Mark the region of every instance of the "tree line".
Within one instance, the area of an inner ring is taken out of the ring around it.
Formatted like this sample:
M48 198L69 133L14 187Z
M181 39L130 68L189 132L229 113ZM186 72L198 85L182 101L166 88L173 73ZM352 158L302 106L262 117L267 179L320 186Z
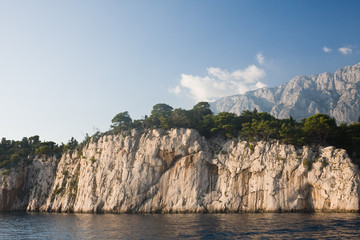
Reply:
M275 139L280 141L285 144L291 144L300 147L304 145L323 146L331 145L340 148L345 148L355 162L360 163L360 120L351 124L343 124L337 125L335 119L325 114L318 113L312 116L303 119L299 122L292 118L291 116L287 119L277 119L268 113L264 112L258 112L255 108L253 111L247 110L243 111L239 116L233 113L226 112L222 112L216 115L211 111L209 103L205 102L200 102L189 110L178 108L174 109L170 106L164 103L156 104L151 111L151 115L139 120L132 120L127 111L117 114L112 120L111 131L113 134L132 129L139 129L143 130L159 128L166 130L173 128L190 128L195 129L202 135L208 138L219 136L227 138L232 138L239 137L248 141L257 141Z
M33 159L35 155L60 156L62 154L64 145L59 145L54 142L50 141L40 141L38 134L29 138L25 137L20 141L8 140L6 138L2 138L0 144L0 168L6 168L8 169L18 164L22 160L29 162Z
M335 119L325 114L316 114L310 117L303 119L299 122L290 117L287 119L277 119L268 113L264 112L245 110L239 116L233 113L226 112L222 112L216 115L211 111L209 103L205 102L199 102L189 110L178 108L174 109L169 105L162 103L157 104L153 106L150 116L145 116L143 119L133 120L127 111L116 114L111 122L110 130L104 133L97 132L91 137L87 134L83 142L79 143L72 137L67 144L57 144L53 142L44 142L40 141L39 136L35 136L17 141L2 139L0 145L0 167L10 167L16 164L21 160L31 160L34 155L46 155L61 156L62 153L76 150L81 152L83 147L89 142L91 138L96 139L105 134L116 134L133 129L145 131L151 129L159 129L168 130L172 128L189 128L194 129L207 138L219 137L228 138L234 138L238 137L251 142L255 141L275 139L280 141L285 144L291 144L300 147L304 145L324 146L331 145L337 147L346 149L353 161L359 164L360 152L360 121L350 124L343 124L337 125Z

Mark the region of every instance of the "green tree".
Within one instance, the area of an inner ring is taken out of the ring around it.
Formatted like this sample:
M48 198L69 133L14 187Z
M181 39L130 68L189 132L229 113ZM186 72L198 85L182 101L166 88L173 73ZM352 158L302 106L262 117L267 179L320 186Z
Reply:
M346 146L344 147L348 152L355 162L356 163L360 166L360 122L356 122L348 126L347 129L346 133L347 139Z
M246 139L250 141L258 140L262 140L267 141L271 138L276 138L278 131L277 127L275 126L277 125L275 121L271 121L267 120L258 121L257 119L253 119L251 123L246 123L242 124L242 129L240 135Z
M46 141L48 142L43 142L35 149L35 153L38 155L46 155L48 156L61 154L62 150L56 143L51 141Z
M132 126L132 120L129 114L128 115L128 111L123 112L119 113L112 119L112 123L111 128L113 128L113 130L117 132L117 131L126 130L130 129Z
M227 112L220 112L218 115L214 116L214 120L215 126L211 131L221 133L228 137L234 137L238 134L236 134L237 130L237 119L238 121L236 114Z
M144 119L137 119L139 120L134 120L132 126L134 127L132 128L139 129L146 129L145 124L145 123Z
M73 137L68 141L68 143L62 147L62 151L65 152L70 150L71 151L75 150L78 146L79 145L77 140Z
M200 127L196 129L199 131L200 135L201 134L206 137L210 137L212 134L212 129L215 128L215 116L211 114L207 114L209 115L204 116L201 123Z
M270 137L274 138L275 134L276 134L277 130L274 126L275 125L274 122L268 120L258 121L254 120L252 124L252 128L253 128L256 135L259 140L268 141L269 141Z
M213 114L210 108L210 104L207 102L202 101L198 103L189 111L191 115L190 116L190 124L191 128L193 128L197 130L202 134L207 135L207 137L210 132L209 129L205 129L209 126L209 120L212 118Z
M240 118L242 123L251 123L253 119L256 119L256 114L251 111L247 110L243 110L240 116Z
M176 110L175 108L171 114L171 117L172 127L179 128L190 128L192 127L192 123L191 112L187 110L181 108L177 108Z
M256 133L253 128L251 122L247 122L242 124L242 129L240 133L240 136L246 140L249 141L254 141L256 137Z
M323 146L325 142L328 137L336 128L336 123L334 119L325 114L321 114L317 113L316 114L310 117L303 119L303 130L305 134L306 134L309 141L312 142L318 143Z
M17 153L13 153L10 157L10 162L15 163L16 163L21 160L21 156Z
M283 143L287 144L291 144L296 146L300 146L302 145L304 141L304 136L303 138L304 133L302 131L301 127L295 122L291 119L289 120L291 121L282 123L281 127L279 131L279 136Z
M153 128L158 128L169 129L171 126L171 116L173 108L172 107L168 105L163 103L159 103L159 104L154 105L150 116L147 120Z
M36 136L29 137L29 143L33 146L37 146L40 142L40 137L38 135L34 135Z
M201 121L204 116L209 115L213 115L213 113L210 108L210 104L207 102L203 102L205 101L197 103L194 107L193 107L191 111L193 115L194 120L199 122L200 121Z

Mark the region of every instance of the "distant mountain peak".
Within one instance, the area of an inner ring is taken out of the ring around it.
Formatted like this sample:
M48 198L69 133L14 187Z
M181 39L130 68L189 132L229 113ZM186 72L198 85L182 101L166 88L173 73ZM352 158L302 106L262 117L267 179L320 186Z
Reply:
M327 114L335 118L338 123L350 123L356 121L360 115L360 62L352 66L347 66L337 70L335 73L327 73L315 74L308 76L296 76L288 82L277 87L271 88L266 87L252 91L219 99L211 104L212 109L215 114L221 112L232 112L238 114L245 110L252 110L255 108L259 111L269 112L274 116L278 118L287 118L291 116L298 120L312 115L316 113L322 113Z

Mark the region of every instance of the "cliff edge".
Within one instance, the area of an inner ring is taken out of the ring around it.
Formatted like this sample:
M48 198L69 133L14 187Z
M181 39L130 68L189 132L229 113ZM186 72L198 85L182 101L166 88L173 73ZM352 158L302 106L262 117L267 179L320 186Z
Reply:
M54 158L36 157L29 165L22 163L8 171L0 171L0 211L21 210L59 212L104 212L119 213L142 212L263 212L300 211L317 211L352 212L359 211L359 170L351 161L345 150L328 147L315 150L308 147L298 149L293 146L281 144L277 141L251 143L237 139L215 143L207 140L194 130L186 129L173 129L167 132L152 130L144 133L134 130L127 134L113 135L105 135L96 141L92 140L81 152L63 154L60 160Z

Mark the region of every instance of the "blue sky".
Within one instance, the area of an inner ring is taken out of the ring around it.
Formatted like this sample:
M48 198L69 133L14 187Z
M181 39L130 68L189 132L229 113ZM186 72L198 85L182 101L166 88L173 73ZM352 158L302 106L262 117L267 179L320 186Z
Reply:
M174 107L189 109L200 100L211 100L264 86L274 87L286 82L295 76L334 71L339 68L360 62L360 1L240 1L213 1L209 0L161 1L20 1L0 1L0 74L2 110L0 120L0 135L9 139L20 139L24 136L40 135L41 139L66 143L72 136L81 141L86 133L92 134L97 130L105 131L109 129L113 115L127 110L135 120L149 113L156 103L166 103Z

